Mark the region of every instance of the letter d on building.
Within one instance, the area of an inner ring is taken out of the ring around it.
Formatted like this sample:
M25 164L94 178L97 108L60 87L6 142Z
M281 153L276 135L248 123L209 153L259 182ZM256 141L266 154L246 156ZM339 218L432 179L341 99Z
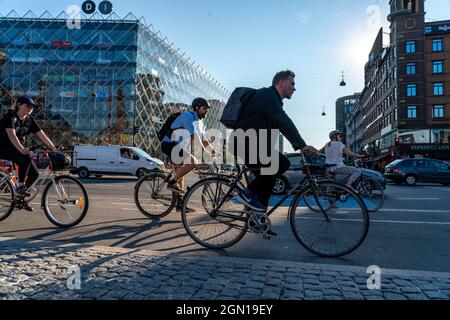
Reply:
M69 275L68 279L67 280L67 288L70 290L80 290L81 288L81 271L79 267L77 266L71 266L68 271Z

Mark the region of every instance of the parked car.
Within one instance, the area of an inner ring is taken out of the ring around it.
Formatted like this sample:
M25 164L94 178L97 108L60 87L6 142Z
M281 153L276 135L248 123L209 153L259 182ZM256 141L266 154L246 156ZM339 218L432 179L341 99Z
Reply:
M147 172L163 170L164 164L161 160L153 158L141 149L135 147L119 146L74 146L74 169L70 172L78 174L80 178L84 179L89 178L91 174L98 176L105 174L112 175L129 175L141 177Z
M408 185L412 186L419 182L440 183L446 186L450 185L450 165L440 160L428 159L404 159L400 160L397 160L389 164L385 169L385 177L390 180L391 180L400 185L404 183Z
M293 171L296 169L300 168L301 158L300 153L293 153L284 155L290 160L291 164L290 168L278 179L275 186L273 190L273 194L278 195L284 194L293 187L295 187L304 177L303 171ZM376 171L368 169L361 168L363 174L370 177L379 182L384 190L386 187L386 180L382 174ZM313 164L320 165L325 165L326 161L326 156L322 154L318 156L306 156L306 161ZM337 175L336 178L337 181L342 182L348 176L342 175Z

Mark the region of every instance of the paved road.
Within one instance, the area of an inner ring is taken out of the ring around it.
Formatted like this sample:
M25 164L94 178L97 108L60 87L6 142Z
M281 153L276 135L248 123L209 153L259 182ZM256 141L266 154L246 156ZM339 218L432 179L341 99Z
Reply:
M382 268L445 272L450 272L450 252L449 248L450 232L450 188L437 185L420 185L416 187L389 185L385 205L382 211L371 215L371 224L368 237L360 248L349 256L333 259L314 256L301 247L292 234L289 223L286 219L288 208L282 208L274 216L272 223L279 236L269 241L264 240L259 236L247 234L238 245L226 250L214 251L205 249L195 244L186 234L180 220L180 213L174 212L160 221L151 221L140 214L133 203L133 187L137 180L100 179L86 181L91 201L91 207L87 217L79 227L64 231L56 228L48 222L40 209L34 214L15 212L10 218L0 223L0 237L28 238L44 240L107 246L118 248L145 249L167 253L176 253L184 256L201 255L258 259L265 259L322 264L365 267L376 264Z

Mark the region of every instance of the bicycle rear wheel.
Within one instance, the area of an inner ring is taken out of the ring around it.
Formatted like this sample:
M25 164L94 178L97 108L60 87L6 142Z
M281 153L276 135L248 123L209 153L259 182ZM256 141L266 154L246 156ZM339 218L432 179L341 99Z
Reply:
M194 185L186 194L183 202L182 211L182 218L183 224L187 232L192 239L199 244L205 247L213 249L222 249L230 247L237 243L245 234L247 230L247 222L248 218L244 209L244 205L232 200L233 196L240 190L237 188L233 188L228 196L227 195L232 187L228 179L219 177L215 177L202 180ZM187 207L196 211L186 213ZM224 199L223 205L219 208L218 207Z
M89 207L89 202L86 190L80 181L70 176L60 176L55 178L55 184L52 180L47 184L42 196L42 199L44 211L48 219L57 226L63 228L69 228L77 225L84 219Z
M377 212L383 206L384 202L384 192L383 188L379 182L373 179L367 177L362 179L361 179L356 187L359 194L363 200L369 212Z
M352 252L358 248L367 236L369 225L369 217L367 209L362 200L354 191L342 185L332 182L319 182L317 190L315 190L310 186L304 189L294 198L293 203L290 209L290 221L292 230L296 238L305 249L315 254L326 257L337 257L346 255ZM303 202L306 197L310 204L315 203L312 209Z
M8 177L2 174L1 176L0 174L0 221L4 220L13 212L14 208L14 188L11 182Z
M154 219L159 219L168 215L173 209L176 203L176 199L171 191L167 190L165 181L167 177L165 174L159 173L152 173L141 178L137 183L135 187L134 196L135 203L140 212L147 217Z

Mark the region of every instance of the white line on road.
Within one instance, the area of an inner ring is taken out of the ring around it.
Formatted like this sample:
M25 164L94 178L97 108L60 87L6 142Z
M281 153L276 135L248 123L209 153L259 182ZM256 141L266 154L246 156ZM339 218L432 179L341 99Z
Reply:
M450 191L450 188L448 187L423 187L426 189L436 190L443 191L445 192Z
M133 203L110 203L113 205L128 206L135 206L135 204Z
M450 225L450 222L442 222L420 221L408 221L386 220L370 220L370 223L375 223L396 224L415 224L436 225ZM334 218L336 219L332 219L332 221L337 222L362 222L362 219L350 219L352 218L344 219L338 219ZM325 222L325 220L323 219L318 218L300 217L295 218L298 220L313 220Z
M438 201L443 199L441 198L395 198L392 200L407 201L415 201L413 200L422 201Z
M428 210L410 209L402 209L384 208L386 209L381 209L377 212L399 212L418 213L445 213L450 214L450 211L446 210Z
M370 220L371 223L381 223L400 224L415 224L434 225L450 225L450 222L438 222L420 221L403 221L385 220Z

